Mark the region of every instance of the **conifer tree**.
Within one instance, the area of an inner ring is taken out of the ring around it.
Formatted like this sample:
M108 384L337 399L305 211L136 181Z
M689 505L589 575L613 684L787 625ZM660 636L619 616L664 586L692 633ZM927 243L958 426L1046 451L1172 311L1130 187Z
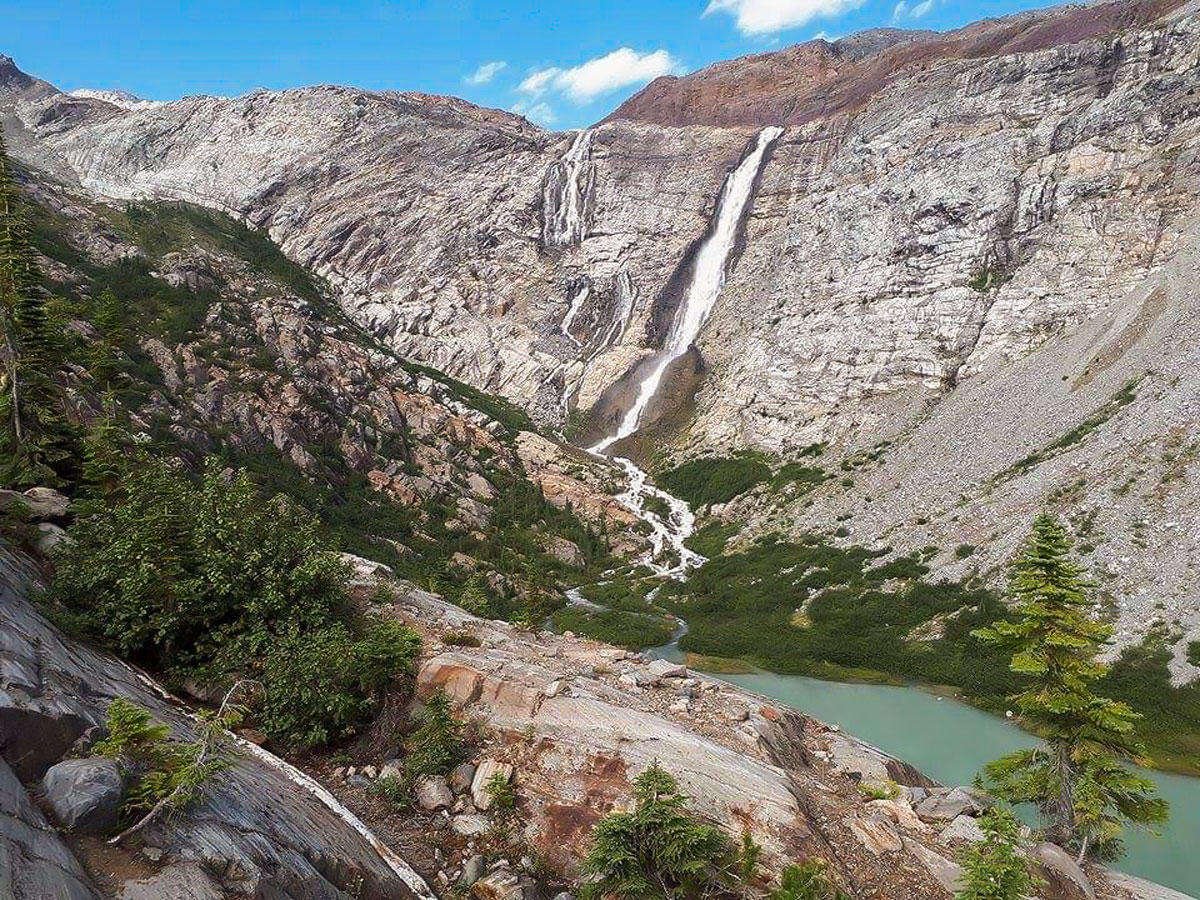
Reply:
M1019 850L1020 826L1013 813L997 806L980 818L979 823L985 839L969 846L962 855L963 885L956 896L957 900L1022 900L1033 892L1033 881Z
M1056 519L1044 513L1037 518L1031 536L1016 563L1010 583L1015 621L1001 621L972 633L984 642L1013 651L1011 670L1029 678L1029 687L1012 697L1024 724L1044 738L1044 745L997 759L983 768L986 789L1010 803L1033 803L1039 808L1051 840L1078 850L1080 860L1090 852L1110 859L1118 850L1122 823L1151 826L1167 820L1167 803L1155 795L1153 783L1129 770L1121 761L1122 757L1139 759L1144 751L1132 733L1140 715L1124 703L1097 695L1090 686L1106 672L1097 657L1113 630L1089 616L1093 604L1081 568L1070 559L1070 540Z
M73 468L73 433L63 417L62 391L56 381L63 362L61 337L48 312L46 296L40 285L28 232L4 143L0 136L0 363L2 370L0 389L0 483L20 487L36 484L61 485Z
M582 868L589 879L580 895L589 900L610 896L622 900L693 900L719 892L729 880L729 870L736 862L729 839L721 830L698 820L686 812L686 797L680 792L676 780L656 762L634 779L634 810L614 813L599 822L593 830L591 848Z
M120 374L119 359L125 335L119 302L111 290L105 290L95 299L92 319L100 337L92 346L91 371L98 384L107 388Z

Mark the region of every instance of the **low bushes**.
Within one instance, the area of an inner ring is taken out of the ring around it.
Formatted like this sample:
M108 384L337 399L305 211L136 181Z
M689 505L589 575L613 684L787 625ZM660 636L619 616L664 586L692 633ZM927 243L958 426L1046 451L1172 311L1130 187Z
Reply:
M756 455L746 454L733 457L696 459L657 475L655 481L665 490L694 505L724 503L771 479L772 475L770 466Z
M147 455L138 455L106 492L94 491L89 513L70 530L75 540L57 559L58 575L49 597L52 612L129 658L163 671L178 681L192 677L217 686L241 677L260 681L264 688L260 713L264 729L274 740L309 748L349 735L370 716L380 696L397 677L410 672L420 644L416 634L398 625L358 622L349 612L346 595L347 570L335 555L325 551L314 517L281 498L265 502L244 471L224 471L211 462L197 481L180 468Z
M371 625L358 640L341 624L312 632L296 632L279 641L268 654L263 669L264 693L261 712L262 727L270 737L308 750L352 734L371 717L381 695L398 676L411 676L421 643L416 633L394 621Z

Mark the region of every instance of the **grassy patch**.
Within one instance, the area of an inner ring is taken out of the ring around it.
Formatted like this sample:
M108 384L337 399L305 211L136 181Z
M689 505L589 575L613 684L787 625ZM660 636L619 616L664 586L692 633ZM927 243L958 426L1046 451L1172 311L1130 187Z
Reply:
M719 675L748 674L753 672L754 668L743 661L735 659L691 653L686 653L684 661L688 667L696 671Z
M716 521L711 521L694 532L685 542L686 547L696 553L710 558L723 552L729 541L738 534L743 526L738 522L727 523Z
M555 612L552 617L555 626L561 631L568 631L633 650L639 650L664 644L670 640L676 629L674 621L666 618L619 610L592 612L576 607L568 607Z
M817 486L832 477L823 468L811 466L798 462L791 462L782 466L771 479L772 486L777 489L793 484L797 484L807 489Z
M716 457L693 460L658 475L655 480L662 488L694 505L724 503L771 479L772 475L771 468L758 454L744 453L729 457Z
M742 552L710 559L686 584L669 584L656 599L665 607L685 616L691 628L681 643L685 651L705 655L738 658L781 673L878 681L913 680L957 686L973 701L988 708L1001 708L1004 696L1015 689L1015 678L1008 670L1008 657L980 645L968 632L1003 615L1004 607L992 593L952 583L928 584L922 579L928 570L915 555L879 564L880 553L859 547L836 548L817 536L792 543L769 538ZM941 642L909 641L908 634L934 617L950 615ZM795 624L796 611L803 609L803 626Z
M1164 768L1195 773L1200 770L1200 679L1178 687L1171 686L1168 666L1171 654L1162 641L1148 637L1142 644L1125 648L1096 689L1099 694L1126 701L1144 717L1137 724L1137 734L1148 747L1153 760Z

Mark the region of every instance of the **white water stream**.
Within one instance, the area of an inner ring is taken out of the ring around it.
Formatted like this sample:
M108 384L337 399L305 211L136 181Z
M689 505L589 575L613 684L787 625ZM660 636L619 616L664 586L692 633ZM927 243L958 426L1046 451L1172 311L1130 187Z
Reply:
M738 231L768 150L783 132L782 128L772 126L763 129L758 135L753 149L725 179L717 204L713 226L696 253L691 278L667 340L648 375L642 380L634 403L621 420L615 432L588 449L590 453L602 456L611 446L637 432L648 404L655 395L669 366L688 352L710 315L724 285L728 261L736 243ZM628 489L616 498L651 527L651 554L647 564L658 574L682 579L688 570L703 563L705 559L683 545L695 528L695 517L687 503L652 485L647 474L627 458L617 457L613 460L624 469L628 478ZM647 506L654 499L667 506L666 517ZM666 550L671 552L667 563L661 561Z
M574 139L570 148L557 165L545 187L544 208L551 211L544 224L544 236L547 243L555 246L564 247L581 241L587 228L587 209L591 186L592 171L590 165L591 146L594 133L590 130L580 130Z

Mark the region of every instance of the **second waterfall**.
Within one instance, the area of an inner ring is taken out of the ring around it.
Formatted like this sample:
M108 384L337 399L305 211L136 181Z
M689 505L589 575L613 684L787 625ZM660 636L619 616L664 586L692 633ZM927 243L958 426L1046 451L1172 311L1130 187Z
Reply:
M728 260L736 245L738 232L768 151L782 133L782 127L766 127L758 135L753 148L726 178L717 202L714 221L696 253L691 277L680 307L677 311L668 337L651 370L640 383L636 400L620 421L616 431L588 449L593 453L602 455L617 442L634 434L639 428L646 409L656 393L670 365L688 352L711 313L725 281ZM680 577L688 570L704 562L704 558L686 548L684 543L694 530L694 517L686 503L670 496L650 484L647 475L628 459L617 458L629 477L629 489L620 499L652 527L653 568L662 574ZM669 512L665 517L651 511L646 502L652 498L666 502ZM671 560L665 564L660 561L665 551L670 551Z

